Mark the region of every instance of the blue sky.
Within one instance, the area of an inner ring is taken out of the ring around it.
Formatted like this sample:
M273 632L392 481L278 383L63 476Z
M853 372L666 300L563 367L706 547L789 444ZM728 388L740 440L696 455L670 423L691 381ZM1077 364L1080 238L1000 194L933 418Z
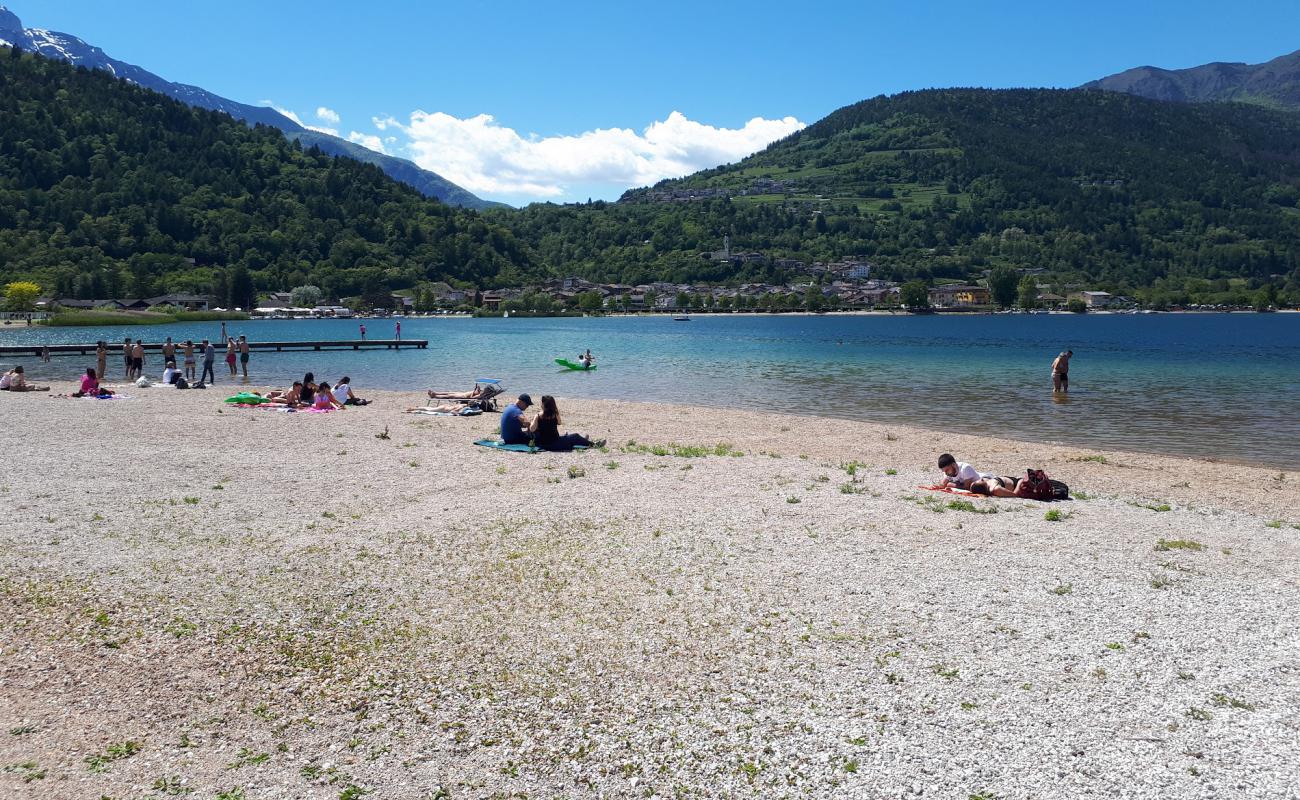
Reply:
M936 2L657 2L651 3L404 0L369 3L226 0L218 3L151 0L2 0L29 26L66 31L171 80L194 84L248 104L268 101L309 123L416 161L486 197L513 202L614 197L630 186L736 159L842 106L882 93L942 86L1070 86L1137 65L1184 67L1212 61L1263 61L1300 48L1300 3L1257 0L1232 7L1220 2Z

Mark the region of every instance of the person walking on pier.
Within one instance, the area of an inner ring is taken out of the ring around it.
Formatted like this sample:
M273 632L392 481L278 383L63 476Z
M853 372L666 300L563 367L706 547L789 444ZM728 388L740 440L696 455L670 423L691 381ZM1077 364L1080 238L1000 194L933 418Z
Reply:
M399 341L401 340L401 323L399 319L395 324L395 339Z
M360 337L362 341L365 341L366 333L366 326L362 322L360 325Z
M239 358L244 378L246 382L248 378L248 366L250 355L250 348L245 335L240 335L238 342Z
M209 340L203 339L201 345L203 352L203 368L202 375L199 382L203 384L215 383L214 365L216 352L213 344Z

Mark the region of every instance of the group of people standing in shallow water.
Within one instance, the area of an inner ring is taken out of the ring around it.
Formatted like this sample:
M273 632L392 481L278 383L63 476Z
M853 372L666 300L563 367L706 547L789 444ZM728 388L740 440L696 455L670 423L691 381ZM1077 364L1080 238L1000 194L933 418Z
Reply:
M202 388L207 384L215 383L216 345L204 338L197 346L192 339L178 344L168 337L160 348L164 367L162 378L163 383L181 388ZM144 377L146 355L143 340L126 337L123 342L121 351L124 365L124 376L127 381L138 381ZM226 337L226 351L225 360L232 378L240 376L236 361L242 366L243 378L247 380L251 348L245 336ZM95 368L87 368L86 377L98 382L107 378L108 345L103 339L97 343ZM201 358L203 367L202 375L198 375L198 363ZM179 355L183 368L176 366Z

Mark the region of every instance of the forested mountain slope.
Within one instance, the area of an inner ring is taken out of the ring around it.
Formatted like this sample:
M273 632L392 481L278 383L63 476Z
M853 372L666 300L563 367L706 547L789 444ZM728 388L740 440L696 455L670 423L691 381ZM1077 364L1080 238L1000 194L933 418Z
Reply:
M316 146L329 155L342 155L379 166L386 174L416 189L421 193L452 205L478 209L501 204L485 201L432 171L422 169L411 161L376 152L333 135L305 128L272 108L245 104L222 97L200 87L172 82L138 66L112 58L101 49L71 34L35 28L26 28L14 13L0 5L0 45L10 44L47 57L106 72L199 108L222 111L251 125L262 123L278 128L291 138L301 140L305 149Z
M1085 84L1082 88L1088 88L1127 93L1158 100L1177 102L1233 102L1252 103L1281 109L1300 110L1300 50L1259 64L1217 62L1190 68L1172 70L1149 66L1138 67Z
M0 284L16 277L35 278L48 290L76 297L147 296L168 291L212 292L222 297L235 271L248 271L259 289L284 289L303 283L316 283L330 295L371 294L433 280L484 286L515 285L540 275L529 252L503 227L487 223L477 214L425 198L368 164L307 150L266 126L248 127L223 114L194 108L108 75L8 48L0 48L0 235Z
M1241 104L1177 105L1101 91L947 89L904 93L853 104L740 162L627 193L619 204L559 207L538 204L513 215L489 213L535 247L543 260L555 264L576 263L592 276L631 281L658 275L713 280L747 279L772 270L758 262L737 268L700 258L730 236L733 249L810 261L866 255L886 277L968 277L995 265L1047 270L1049 279L1106 286L1121 292L1155 284L1177 288L1187 281L1242 279L1295 285L1300 256L1300 117Z

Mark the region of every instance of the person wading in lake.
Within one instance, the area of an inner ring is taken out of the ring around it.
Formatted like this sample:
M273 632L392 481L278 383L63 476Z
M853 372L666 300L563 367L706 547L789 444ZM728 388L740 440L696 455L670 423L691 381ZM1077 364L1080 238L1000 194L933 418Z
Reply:
M102 379L106 374L106 367L108 351L106 342L100 339L97 344L96 357L96 371L97 379Z
M143 376L143 372L145 360L145 352L143 346L142 340L137 339L132 349L131 357L131 379L137 379Z
M245 335L240 335L238 342L239 358L244 379L248 380L248 364L250 356L250 348Z
M1072 350L1066 350L1059 355L1052 363L1052 379L1054 392L1061 393L1068 393L1068 377L1069 361L1072 356Z
M200 384L206 383L210 384L215 382L215 375L213 370L216 352L213 344L204 338L201 345L203 354L203 366Z

